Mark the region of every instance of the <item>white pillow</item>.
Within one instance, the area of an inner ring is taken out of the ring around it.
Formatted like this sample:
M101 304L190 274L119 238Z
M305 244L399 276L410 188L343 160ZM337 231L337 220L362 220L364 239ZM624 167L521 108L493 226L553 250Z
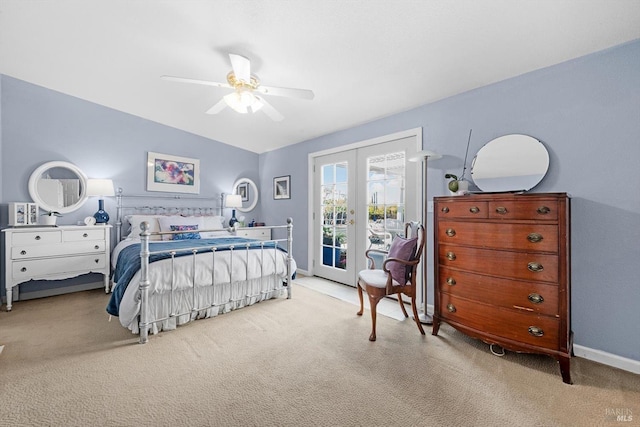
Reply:
M160 232L160 227L158 219L162 215L128 215L124 217L130 225L129 232L127 236L129 238L138 238L142 230L141 230L140 226L142 222L147 221L149 224L149 232ZM149 240L161 240L159 235L154 236L152 235Z
M216 231L210 231L213 230L224 230L225 228L223 224L224 218L223 216L202 216L202 229L207 231L201 232L201 238L209 238L217 237L221 234ZM225 233L228 234L228 232Z
M160 231L164 232L171 231L171 225L197 225L199 229L203 229L203 224L202 217L188 216L190 217L176 216L159 216L158 220L160 227ZM162 240L173 240L173 234L169 234L167 235L162 235Z

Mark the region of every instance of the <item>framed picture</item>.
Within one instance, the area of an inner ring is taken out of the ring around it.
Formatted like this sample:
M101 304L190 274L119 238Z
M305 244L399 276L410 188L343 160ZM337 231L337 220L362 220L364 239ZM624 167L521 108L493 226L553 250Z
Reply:
M247 183L242 183L237 186L237 194L241 195L242 199L243 202L249 200L249 184Z
M183 157L153 152L148 152L147 169L147 191L157 191L199 194L200 180L200 169L199 160Z
M278 177L274 178L274 199L291 199L290 186L290 175L286 176Z

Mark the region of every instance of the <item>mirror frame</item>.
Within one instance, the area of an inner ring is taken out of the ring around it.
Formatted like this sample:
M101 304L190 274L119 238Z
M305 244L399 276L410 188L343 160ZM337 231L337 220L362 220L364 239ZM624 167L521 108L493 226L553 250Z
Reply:
M239 211L245 213L251 211L256 207L259 197L258 188L254 181L248 178L240 178L234 182L233 187L232 194L237 194L237 187L241 184L248 183L254 195L253 199L250 198L250 204L246 207L240 207L235 209Z
M77 210L84 204L87 199L87 175L75 165L71 163L63 161L51 161L43 164L34 170L29 179L28 186L30 195L34 202L37 203L40 208L46 211L55 211L63 214L72 212ZM76 174L81 182L81 192L79 200L73 205L62 207L52 207L45 203L38 193L37 190L37 182L46 171L53 168L64 168L69 170Z
M474 184L483 192L526 192L538 185L544 178L548 172L550 160L548 150L540 140L531 136L520 134L507 134L494 139L484 144L476 154L472 162L471 173ZM528 149L527 154L523 153L522 144ZM520 144L519 148L510 144ZM533 160L538 161L532 165ZM521 173L525 171L530 173ZM514 147L518 148L517 152Z

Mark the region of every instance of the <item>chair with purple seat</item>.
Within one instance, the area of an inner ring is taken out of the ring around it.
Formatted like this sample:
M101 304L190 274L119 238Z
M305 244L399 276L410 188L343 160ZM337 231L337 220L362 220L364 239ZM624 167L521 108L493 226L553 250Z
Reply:
M425 244L425 230L422 224L415 222L405 224L405 237L396 236L392 242L388 252L377 249L368 249L365 254L369 261L369 269L360 271L358 275L357 286L360 303L360 309L356 315L362 315L364 310L363 291L367 293L370 303L372 323L372 330L369 340L376 341L376 310L378 302L383 298L390 295L397 294L399 303L405 318L408 317L402 298L403 294L410 298L414 319L421 334L426 335L418 317L416 305L416 283L417 269ZM387 256L380 269L377 269L372 255L376 253Z

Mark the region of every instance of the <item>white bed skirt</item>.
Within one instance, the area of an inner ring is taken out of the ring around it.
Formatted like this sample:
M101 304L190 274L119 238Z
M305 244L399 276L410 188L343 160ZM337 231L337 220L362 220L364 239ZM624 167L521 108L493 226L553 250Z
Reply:
M161 292L149 291L149 319L163 319L152 323L150 331L153 335L161 331L173 330L178 326L197 319L212 317L237 309L286 294L286 289L283 285L282 277L278 275L273 275L241 282L225 283L195 288L195 301L196 309L193 311L194 293L193 288L174 290L172 297L170 289ZM135 334L139 334L138 316L140 312L140 299L137 290L138 286L129 286L120 304L119 317L120 323L129 329ZM132 283L139 283L139 272L132 278ZM131 287L136 295L127 295Z

